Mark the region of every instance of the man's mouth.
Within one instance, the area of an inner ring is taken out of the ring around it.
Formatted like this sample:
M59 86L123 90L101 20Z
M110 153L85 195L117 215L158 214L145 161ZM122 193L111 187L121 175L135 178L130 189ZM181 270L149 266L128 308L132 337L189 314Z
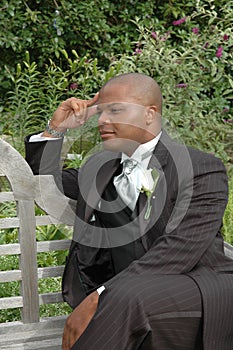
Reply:
M115 134L115 132L108 130L100 130L100 135L102 139L105 139L113 137Z

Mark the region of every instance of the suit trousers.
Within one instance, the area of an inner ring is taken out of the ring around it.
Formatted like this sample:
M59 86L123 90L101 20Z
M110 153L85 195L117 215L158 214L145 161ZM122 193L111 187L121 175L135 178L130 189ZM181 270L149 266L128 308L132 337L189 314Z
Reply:
M130 279L123 275L121 283L117 286L108 282L108 288L100 295L98 308L93 318L85 331L76 343L73 345L72 350L166 350L202 350L202 311L201 294L196 284L189 276L183 275L153 275L145 273L143 276L136 276Z

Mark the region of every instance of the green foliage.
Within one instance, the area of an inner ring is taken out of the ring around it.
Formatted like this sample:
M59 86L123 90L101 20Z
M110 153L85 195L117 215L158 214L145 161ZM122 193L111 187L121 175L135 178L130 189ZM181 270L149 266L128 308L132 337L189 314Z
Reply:
M112 0L81 0L77 1L73 0L52 0L48 1L42 0L3 0L0 9L0 41L1 51L0 74L0 86L1 98L5 101L5 92L12 88L9 74L15 74L15 62L23 62L25 50L30 52L31 60L36 62L43 73L45 64L51 59L64 70L66 69L66 62L60 51L64 49L71 55L72 50L76 50L79 56L90 55L97 58L101 66L106 69L112 57L124 53L130 53L135 47L134 43L137 39L137 29L134 22L136 17L140 19L140 23L146 26L153 25L162 25L167 29L174 19L186 16L197 8L200 12L205 5L206 10L213 8L219 16L223 15L219 11L224 5L230 2L226 0L205 0L191 1L181 0L177 1L149 0L144 2L140 0ZM204 28L206 24L206 18L203 16L199 24Z
M232 49L233 39L231 34L233 29L232 11L229 3L221 8L221 17L217 17L215 9L210 10L205 7L199 8L181 24L171 26L166 29L160 26L153 28L146 28L137 21L140 34L138 44L138 51L134 56L122 55L117 62L111 64L111 68L120 67L119 72L137 71L145 73L155 78L162 88L164 99L164 109L163 116L168 122L168 129L182 141L192 146L217 155L226 163L232 161L233 138L232 117L233 86L232 73ZM200 28L198 24L204 17L207 22L206 27ZM174 46L174 41L180 43Z
M106 80L119 73L134 71L143 72L155 78L162 87L164 98L164 117L168 122L170 131L181 140L192 146L214 153L227 163L231 160L233 147L232 122L233 81L232 76L232 35L233 23L231 7L233 2L221 2L221 9L218 3L210 0L197 1L195 7L187 6L194 11L172 24L169 16L169 23L164 24L164 21L151 21L151 25L145 26L139 17L132 23L137 30L138 39L134 43L135 50L118 56L114 56L107 70L103 69L96 58L92 59L87 56L80 57L77 51L73 50L70 55L65 49L59 50L63 60L63 67L51 60L45 65L42 73L37 63L31 62L28 51L23 65L18 64L16 74L9 74L16 88L10 93L5 109L0 117L2 133L15 136L17 130L17 143L14 139L14 145L22 152L24 135L44 127L47 121L60 101L72 95L82 98L87 98L93 95ZM175 6L179 14L183 14L184 10L181 5L182 1ZM98 142L98 136L92 138ZM170 8L165 6L165 12Z
M51 60L46 66L43 75L39 70L35 62L30 63L29 52L26 53L26 60L23 62L23 66L17 64L17 71L15 75L10 75L15 87L9 94L4 113L0 114L1 128L1 133L6 135L12 139L11 143L20 151L23 151L24 138L26 134L35 132L44 128L47 121L62 100L70 96L75 94L78 86L79 97L84 99L89 97L91 92L98 90L98 80L105 72L97 66L97 60L87 60L87 57L80 58L75 50L72 51L73 59L69 58L67 53L64 49L62 53L66 60L68 69L64 71Z
M223 223L223 233L226 241L231 244L233 245L233 166L229 171L229 193L228 204L225 213Z

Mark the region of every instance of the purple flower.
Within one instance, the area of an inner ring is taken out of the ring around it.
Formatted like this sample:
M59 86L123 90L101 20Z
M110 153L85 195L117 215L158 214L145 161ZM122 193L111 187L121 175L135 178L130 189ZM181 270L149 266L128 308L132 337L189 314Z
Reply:
M169 37L171 32L169 31L165 33L160 39L162 41L166 41Z
M158 37L156 32L151 32L151 36L153 39L157 39L157 37Z
M216 52L216 57L219 58L222 56L223 48L221 45L220 48L219 46Z
M184 83L179 83L181 84L177 84L176 87L177 88L184 88L188 87L188 84Z
M195 27L193 29L192 27L192 32L197 35L199 32L199 28Z
M134 51L134 55L137 55L142 53L142 50L140 48L136 48Z
M224 33L223 39L224 41L228 41L229 39L229 35L225 34Z
M204 49L208 48L209 44L209 42L206 42L203 46Z
M185 21L186 23L186 17L184 17L180 19L172 22L173 25L177 26L183 24Z
M229 108L225 107L223 110L223 113L225 113L229 112Z
M71 83L69 86L70 91L71 90L74 90L78 88L78 84L76 83Z
M231 119L223 119L224 123L233 123L233 119L229 120Z

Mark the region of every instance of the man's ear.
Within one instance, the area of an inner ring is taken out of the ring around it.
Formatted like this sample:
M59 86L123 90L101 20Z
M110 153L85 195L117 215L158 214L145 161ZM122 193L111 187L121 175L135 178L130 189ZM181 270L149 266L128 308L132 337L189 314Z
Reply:
M157 110L157 106L153 105L154 106L147 107L146 120L146 124L149 125L155 121L158 108Z

